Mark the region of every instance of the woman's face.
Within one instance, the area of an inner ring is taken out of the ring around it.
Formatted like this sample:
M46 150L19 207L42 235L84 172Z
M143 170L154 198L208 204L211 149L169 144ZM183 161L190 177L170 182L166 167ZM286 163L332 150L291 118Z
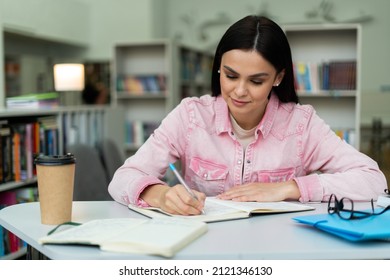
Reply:
M283 71L278 74L275 68L259 54L255 51L247 51L235 49L227 52L222 55L220 70L220 74L221 94L228 106L231 114L240 126L244 129L250 129L258 125L264 114L268 101L269 94L273 86L277 86L282 81L284 73Z

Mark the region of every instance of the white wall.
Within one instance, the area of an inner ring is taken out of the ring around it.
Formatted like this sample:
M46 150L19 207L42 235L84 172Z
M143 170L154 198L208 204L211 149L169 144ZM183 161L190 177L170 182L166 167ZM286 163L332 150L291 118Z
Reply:
M88 33L87 24L89 22L88 13L89 6L77 0L0 0L3 12L2 25L4 29L27 35L69 43L80 44L86 44L89 42L86 39Z
M129 42L133 40L148 40L152 38L154 30L153 9L153 0L91 0L78 0L85 3L89 6L89 12L90 20L88 24L89 36L88 35L89 50L87 55L87 59L94 60L105 60L112 57L113 44L117 42Z

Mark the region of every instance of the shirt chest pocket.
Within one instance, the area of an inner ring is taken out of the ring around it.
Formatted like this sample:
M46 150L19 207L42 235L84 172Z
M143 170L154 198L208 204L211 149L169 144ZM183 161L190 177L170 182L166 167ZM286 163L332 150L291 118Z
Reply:
M257 171L257 182L267 183L282 182L290 180L295 177L295 168L285 168L287 169L269 170L263 170Z
M214 196L223 192L227 177L228 173L228 168L224 165L213 162L203 160L199 158L194 158L190 161L188 173L186 174L186 178L187 182L190 182L192 188L196 189L204 193L208 196Z

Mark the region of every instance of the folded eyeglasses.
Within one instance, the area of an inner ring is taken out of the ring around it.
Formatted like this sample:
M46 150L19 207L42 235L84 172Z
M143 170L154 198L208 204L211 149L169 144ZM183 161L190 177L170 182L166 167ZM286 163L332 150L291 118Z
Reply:
M345 220L352 220L368 218L369 217L382 214L389 210L390 210L390 205L382 209L375 209L373 199L371 199L371 209L364 211L354 209L354 203L351 199L344 197L339 200L337 198L333 193L329 198L328 205L328 214L337 214L341 218Z

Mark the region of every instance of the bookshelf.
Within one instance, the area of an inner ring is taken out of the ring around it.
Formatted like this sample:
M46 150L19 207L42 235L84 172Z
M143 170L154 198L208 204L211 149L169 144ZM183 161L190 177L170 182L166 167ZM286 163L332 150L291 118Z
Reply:
M135 152L166 115L170 111L185 97L201 95L210 92L210 74L213 55L206 52L183 46L172 40L152 40L154 41L141 42L119 43L114 46L114 53L112 83L112 94L113 104L126 111L126 118L124 143L126 152L129 156Z
M306 25L295 25L283 26L291 46L295 72L296 82L300 103L313 105L319 116L325 120L338 135L356 148L360 149L360 98L361 94L360 85L361 49L361 27L357 24L310 24ZM305 82L309 85L304 86Z
M177 68L180 71L179 76L179 88L180 98L190 97L195 96L200 96L209 93L211 94L210 90L211 86L211 73L213 58L213 54L187 47L182 46L177 48L177 52L176 57L179 57Z
M50 109L42 109L0 110L0 129L1 133L0 150L0 208L19 203L34 201L38 200L36 173L33 163L34 155L39 153L50 154L64 154L68 145L75 143L83 143L94 146L104 139L110 138L118 143L117 137L122 140L123 132L115 125L123 120L123 112L109 106L80 106L76 107L61 107ZM0 259L14 259L26 253L25 243L0 227Z

